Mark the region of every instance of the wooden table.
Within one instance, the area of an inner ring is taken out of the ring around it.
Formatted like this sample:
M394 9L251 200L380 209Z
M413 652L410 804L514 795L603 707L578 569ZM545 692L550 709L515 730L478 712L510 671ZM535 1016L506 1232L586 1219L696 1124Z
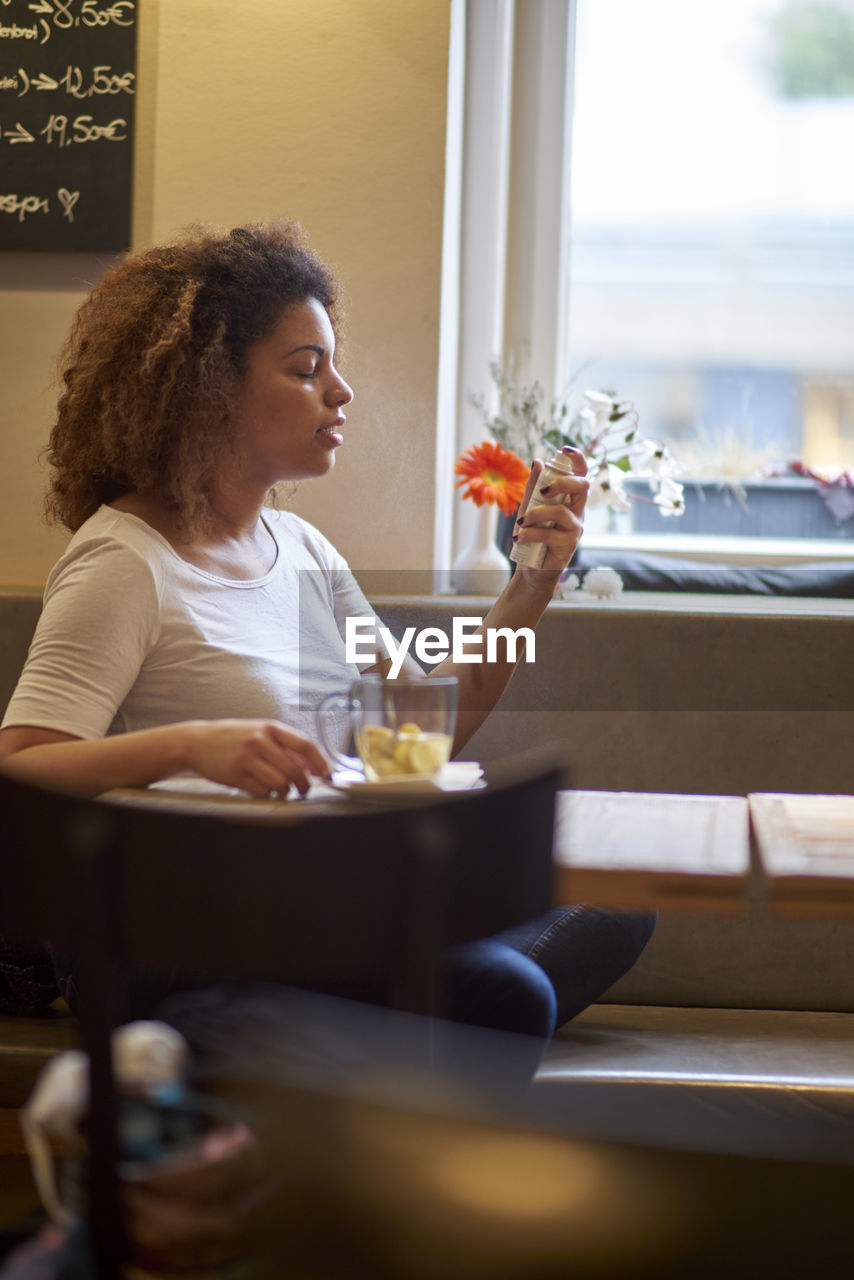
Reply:
M738 914L746 909L746 892L750 863L747 801L743 797L569 791L558 794L555 853L557 901L581 901L605 906L665 909L702 914Z
M319 787L310 799L254 798L246 792L197 779L185 783L184 779L171 780L148 787L125 787L112 789L100 797L101 801L122 806L143 806L169 811L211 814L265 824L283 825L328 813L340 812L348 807L348 796L331 788Z
M770 908L779 915L836 919L854 919L854 795L811 795L756 793L748 797L754 853L761 865L762 881Z
M581 901L606 906L667 909L694 913L737 914L746 909L746 888L750 862L747 801L740 797L570 791L558 793L555 848L555 902ZM198 790L124 789L106 795L111 802L208 811L258 822L284 824L334 812L363 810L364 804L320 787L312 799L295 801L259 800L209 784Z
M695 914L738 914L747 909L748 880L751 875L771 911L780 916L854 920L854 795L812 795L757 793L747 797L569 791L558 794L555 848L555 902L583 901L604 906L660 909ZM362 805L327 790L306 801L259 800L211 786L202 794L158 789L115 791L106 796L110 801L209 811L265 823L281 824Z

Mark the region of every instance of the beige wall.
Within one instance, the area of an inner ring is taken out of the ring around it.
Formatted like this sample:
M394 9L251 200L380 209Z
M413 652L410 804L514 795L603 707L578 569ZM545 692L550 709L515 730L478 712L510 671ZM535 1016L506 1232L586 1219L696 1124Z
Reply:
M200 220L231 225L255 217L287 216L301 220L314 247L336 267L344 286L348 314L341 367L357 392L333 475L301 487L292 505L326 532L357 568L426 568L432 563L436 386L449 0L239 0L141 0L134 246L169 238L189 222ZM107 256L0 253L0 584L40 584L67 537L40 519L45 472L37 456L47 440L56 393L53 383L56 354L79 302L109 264Z

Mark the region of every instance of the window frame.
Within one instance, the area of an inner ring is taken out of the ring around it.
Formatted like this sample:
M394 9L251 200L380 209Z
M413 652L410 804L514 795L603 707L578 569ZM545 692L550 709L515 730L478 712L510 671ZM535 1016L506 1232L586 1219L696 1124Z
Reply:
M471 504L459 501L450 479L456 454L484 438L482 420L469 401L471 392L491 394L486 371L491 358L523 346L530 354L529 374L547 388L562 388L569 379L570 195L574 44L577 0L451 0L448 114L438 388L435 554L439 590L449 590L450 565L471 537L475 513ZM618 548L739 564L791 564L854 558L852 539L761 539L686 535L676 529L663 535L587 533L583 544L592 549Z

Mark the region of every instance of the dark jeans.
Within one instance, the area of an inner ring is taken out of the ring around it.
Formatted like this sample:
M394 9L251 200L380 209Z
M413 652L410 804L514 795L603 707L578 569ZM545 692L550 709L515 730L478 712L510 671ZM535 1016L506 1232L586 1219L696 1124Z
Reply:
M532 1077L555 1030L598 999L633 966L653 933L657 913L630 914L607 911L581 904L554 908L544 915L487 939L462 945L448 954L444 972L448 1014L453 1021L528 1036L527 1045L518 1045L520 1059L512 1074Z

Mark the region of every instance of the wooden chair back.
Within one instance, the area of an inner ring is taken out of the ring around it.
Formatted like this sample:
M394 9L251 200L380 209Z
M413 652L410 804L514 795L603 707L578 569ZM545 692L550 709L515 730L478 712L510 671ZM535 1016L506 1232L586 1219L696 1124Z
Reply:
M483 790L452 794L410 805L313 815L306 804L303 819L272 825L234 817L76 799L0 775L0 811L11 834L6 889L0 899L0 932L49 938L60 949L68 947L79 961L82 982L81 1025L90 1060L93 1103L90 1116L90 1223L102 1275L119 1275L123 1248L114 1179L118 1155L110 1035L124 1017L126 980L138 971L198 983L256 979L326 990L383 984L389 1006L424 1013L436 1012L434 977L437 958L447 946L491 934L542 912L550 905L555 792L564 781L562 766L551 764L498 777Z

